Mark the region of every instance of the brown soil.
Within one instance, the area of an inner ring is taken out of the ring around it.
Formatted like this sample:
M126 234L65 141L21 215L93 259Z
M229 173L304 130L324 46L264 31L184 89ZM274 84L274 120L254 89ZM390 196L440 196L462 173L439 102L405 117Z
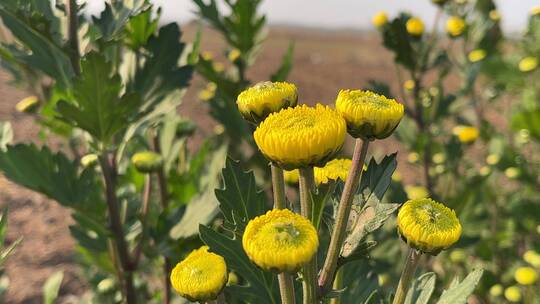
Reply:
M378 37L374 34L346 31L329 31L276 27L271 29L263 49L254 67L250 70L249 75L253 82L267 80L277 67L290 41L295 41L294 66L289 80L297 84L301 102L311 104L317 102L332 103L340 88L363 88L371 78L391 83L395 93L397 88L391 54L382 47ZM65 270L65 276L61 290L64 300L71 294L80 295L85 289L74 258L73 251L74 242L70 237L68 227L71 223L70 212L55 202L11 183L0 176L0 185L3 190L0 194L0 205L10 207L8 242L13 241L21 236L25 239L6 264L6 273L12 282L7 295L7 303L41 303L41 287L48 276L57 270ZM24 91L14 88L8 84L9 77L4 73L0 73L0 94L2 102L0 106L0 120L12 122L15 133L15 142L38 141L38 128L31 117L18 114L14 111L14 104L26 95ZM196 77L180 109L181 113L192 118L201 126L193 142L197 142L212 131L215 123L206 114L206 106L195 98L197 92L204 84L200 77ZM202 50L210 50L224 63L223 44L216 33L208 31L204 34ZM376 153L399 150L394 140L387 140L384 148L375 148ZM194 36L194 27L187 25L184 41L190 41Z

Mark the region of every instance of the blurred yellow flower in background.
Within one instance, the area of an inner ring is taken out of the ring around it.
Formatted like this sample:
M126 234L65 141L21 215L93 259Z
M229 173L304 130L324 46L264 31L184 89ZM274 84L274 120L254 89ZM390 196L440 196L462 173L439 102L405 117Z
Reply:
M503 286L500 284L495 284L490 288L489 292L492 297L498 297L502 295L503 291Z
M213 59L214 58L214 54L210 51L203 51L201 54L202 58L207 61L209 61Z
M514 277L517 282L522 285L531 285L535 283L538 279L538 275L534 268L530 267L518 267L514 273Z
M420 36L423 34L424 30L424 25L423 21L419 18L415 17L411 17L406 23L406 29L409 34L413 36Z
M419 161L420 157L420 155L416 152L412 152L407 155L407 161L410 163L415 163Z
M80 161L81 165L85 168L95 165L98 161L98 155L93 153L91 153L83 156Z
M387 24L388 20L388 16L387 16L386 12L382 11L377 13L373 16L372 21L373 25L378 28L382 27Z
M462 249L455 249L450 252L450 260L454 263L460 263L465 261L467 257L467 256L466 252Z
M461 36L464 32L466 28L466 24L464 19L456 16L452 16L448 18L446 25L446 30L448 34L452 37L457 37Z
M518 67L521 72L530 72L536 69L538 65L538 59L534 57L530 56L528 57L526 57L520 60Z
M238 95L236 103L240 112L244 118L251 123L258 124L270 114L278 111L284 108L292 107L296 106L298 98L296 86L294 84L285 82L276 82L264 81L266 82L261 82L245 90Z
M31 96L24 98L20 101L17 103L15 107L16 111L23 113L34 113L38 108L40 103L38 97L36 96Z
M298 184L299 180L299 171L298 169L294 169L294 170L287 171L289 170L284 170L284 178L285 182L291 185L295 185Z
M536 252L533 250L529 250L524 253L523 258L526 262L535 267L540 268L540 254Z
M170 275L170 280L173 287L180 295L192 301L205 301L215 299L225 285L228 279L227 267L224 258L214 253L208 252L208 246L203 246L192 252L182 261L175 266Z
M319 243L317 232L311 221L286 209L274 209L269 211L264 215L259 216L249 222L242 237L243 248L250 259L258 266L265 270L277 272L294 272L312 259L317 250Z
M348 159L333 159L327 163L324 167L320 168L321 167L314 167L314 175L316 185L322 184L326 184L331 180L338 180L345 181L352 164L352 160Z
M254 133L255 142L264 156L285 170L290 170L303 167L314 166L324 166L341 148L345 140L346 132L346 124L341 115L329 107L318 104L314 108L303 105L292 108L283 109L279 112L271 114L258 126Z
M540 6L536 6L534 7L530 10L530 14L533 16L535 16L540 15Z
M497 154L489 154L486 159L487 164L492 165L496 165L500 160L500 156Z
M514 167L510 167L506 169L504 173L505 173L506 177L510 178L508 179L513 179L518 177L520 175L520 171L519 168Z
M132 163L139 172L144 173L148 173L155 172L161 168L163 164L163 159L161 155L152 151L141 151L143 152L138 152L133 155L131 159Z
M499 12L500 11L495 10L491 10L489 13L489 18L493 21L498 22L499 20L500 22L501 16Z
M408 185L404 187L404 189L407 195L408 199L416 199L427 198L429 195L428 191L425 187L421 186L416 186Z
M507 288L506 288L504 292L504 295L507 300L511 302L520 302L522 297L521 292L518 286L511 286Z
M468 144L472 143L477 139L479 135L479 131L477 128L470 126L459 125L459 126L454 127L452 131L455 136L457 136L460 142Z
M341 90L338 95L335 102L336 110L343 116L347 123L347 130L351 136L370 140L377 139L383 139L389 136L396 128L404 114L404 106L393 99L369 91L355 90Z
M447 249L457 241L461 235L462 228L460 222L456 216L455 211L429 198L424 198L410 200L403 204L398 213L397 220L398 232L407 243L411 247L423 252L436 255L442 250Z
M468 60L473 63L478 62L482 60L486 57L487 54L485 50L481 49L476 49L468 53Z
M415 86L415 81L411 79L409 79L405 81L403 85L404 89L408 91L413 91L416 85Z
M239 57L240 59L241 54L240 50L239 50L235 48L228 53L228 60L232 62L235 62Z

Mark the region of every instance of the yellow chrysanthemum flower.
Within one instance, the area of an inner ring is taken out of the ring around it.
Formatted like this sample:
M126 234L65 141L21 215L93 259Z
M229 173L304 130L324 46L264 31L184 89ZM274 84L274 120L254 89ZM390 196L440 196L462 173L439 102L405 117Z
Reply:
M523 258L526 262L535 267L540 268L540 254L532 250L529 250L524 253Z
M535 283L538 279L538 275L535 269L531 267L518 267L514 273L514 277L517 282L522 285L531 285Z
M239 57L240 59L241 54L240 50L236 49L232 49L228 54L228 60L232 62L235 62Z
M145 173L149 173L154 172L161 168L163 164L163 159L161 155L157 153L150 151L139 152L134 154L131 159L132 163L139 172Z
M324 166L341 148L344 142L346 134L346 124L341 115L327 106L318 104L314 108L303 105L292 108L283 109L279 112L271 114L258 126L254 133L255 142L264 156L285 170L290 170L303 167L314 166Z
M526 57L520 60L518 67L520 71L526 73L526 72L530 72L536 69L538 65L538 59L534 57L528 56L530 57Z
M497 154L489 154L486 158L486 160L487 164L492 165L496 165L500 160L500 156Z
M419 161L420 157L420 155L416 152L412 152L407 155L407 161L410 163L415 163Z
M409 79L405 81L403 85L404 89L408 91L413 91L416 85L415 86L415 81L411 79Z
M485 50L481 49L476 49L468 53L468 60L473 63L478 62L482 60L486 57L487 54Z
M297 93L297 89L294 84L283 82L261 82L245 90L241 93L239 95L236 102L239 110L243 117L248 121L257 124L263 120L270 114L278 111L284 108L292 107L296 106L298 97Z
M530 14L533 16L535 16L540 15L540 6L536 6L534 7L530 10Z
M388 16L387 16L386 12L382 11L374 15L372 19L372 22L375 27L380 28L387 24L388 20Z
M397 220L398 232L407 243L411 247L426 253L436 255L442 250L448 248L456 242L457 242L461 234L462 228L460 222L456 216L455 211L429 198L422 198L424 199L409 200L399 209Z
M409 185L404 187L404 189L407 195L408 199L412 200L417 199L427 198L429 195L428 191L425 187L421 186L411 186Z
M461 36L464 32L466 28L466 24L464 19L456 16L452 16L448 18L446 25L446 29L448 34L452 37L457 37Z
M82 166L86 168L94 165L97 164L98 160L98 155L93 153L89 153L91 154L84 155L81 159L80 162Z
M463 143L469 144L474 142L479 136L479 131L477 128L470 126L466 126L460 125L453 128L453 134L458 137L459 141Z
M170 280L173 287L181 296L186 298L191 301L205 301L215 299L219 294L225 285L228 279L227 267L224 258L214 253L208 252L208 246L204 246L193 251L182 261L175 266L170 275Z
M489 292L492 297L498 297L502 295L503 291L503 286L500 284L495 284L490 288Z
M406 23L406 29L409 34L413 36L420 36L423 34L424 30L424 25L423 21L419 18L415 17L411 17Z
M38 108L40 103L38 97L34 96L30 96L23 99L17 103L15 107L18 112L25 113L34 113Z
M275 209L269 211L264 215L259 216L249 222L243 235L242 242L244 250L250 259L257 265L263 269L276 272L295 272L312 259L317 250L319 243L317 232L312 223L307 219L286 209Z
M500 21L501 17L500 13L498 12L500 11L495 10L491 10L489 13L489 17L492 21L496 22Z
M519 287L517 286L512 286L507 288L506 288L504 292L504 295L507 300L511 302L520 302L522 298L521 292Z
M345 119L347 123L347 129L350 135L356 138L362 138L370 140L377 139L383 139L389 136L396 128L404 114L404 106L394 100L370 91L352 90L341 90L336 100L336 109Z
M286 170L284 172L284 178L285 182L291 185L297 185L299 181L299 170L297 169L295 169L290 171Z
M508 179L513 179L517 178L520 174L520 170L518 168L514 167L510 167L506 169L504 173L505 173L506 177L510 178Z
M333 159L327 163L324 167L320 168L321 167L314 167L314 178L317 185L321 184L325 184L332 180L338 180L345 181L352 164L352 161L349 159Z

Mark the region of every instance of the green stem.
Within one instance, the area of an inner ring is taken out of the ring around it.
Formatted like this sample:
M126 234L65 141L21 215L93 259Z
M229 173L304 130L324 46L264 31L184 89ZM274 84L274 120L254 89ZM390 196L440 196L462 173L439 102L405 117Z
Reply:
M284 179L283 174L283 170L271 163L272 183L273 187L274 209L285 209L286 207ZM285 273L278 274L278 278L282 302L284 304L295 304L293 277L292 279L291 274Z
M348 221L354 196L357 190L361 176L363 171L363 167L367 153L369 144L369 140L356 139L351 168L348 175L340 201L336 215L335 224L332 234L328 251L325 262L319 278L319 286L322 290L323 294L329 291L333 283L339 257L345 236Z
M78 30L78 22L77 5L76 0L66 0L66 8L68 16L68 41L70 49L69 53L72 66L76 75L80 75L80 67L79 63L80 59L79 49Z
M336 275L333 285L333 289L335 290L339 290L343 288L343 268L339 268L341 269L338 269ZM341 303L341 299L339 295L338 297L332 298L330 302L330 304L339 304Z
M313 168L309 167L310 168L300 168L299 181L299 186L301 210L301 214L305 217L311 220L313 219L312 212L312 204L311 191L314 187ZM303 280L303 304L312 304L317 302L317 258L315 254L313 259L302 268Z
M409 248L409 251L405 263L405 265L398 284L393 302L393 304L400 304L404 303L411 280L415 273L420 257L420 253L413 248Z
M106 200L109 214L110 228L114 238L114 242L118 253L118 258L121 269L119 281L123 283L125 299L128 304L136 303L136 295L133 283L133 266L128 251L128 246L125 238L116 195L116 176L117 174L115 160L111 160L108 153L104 152L100 157L100 163L104 179L106 191Z

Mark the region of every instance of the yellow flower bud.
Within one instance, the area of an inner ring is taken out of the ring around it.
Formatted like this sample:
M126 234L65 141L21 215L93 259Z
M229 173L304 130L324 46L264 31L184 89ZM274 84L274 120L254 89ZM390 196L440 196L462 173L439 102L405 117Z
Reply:
M411 79L407 80L406 80L403 85L404 89L408 91L413 91L416 85L415 86L415 81Z
M534 268L528 267L520 267L514 272L514 277L517 282L522 285L531 285L535 283L538 279L538 275Z
M237 49L236 48L232 50L228 53L228 59L229 61L234 62L241 56L241 52Z
M278 111L284 108L292 107L296 106L298 98L296 85L284 82L268 82L261 82L252 87L247 89L240 93L236 101L239 111L246 120L252 123L257 124L263 120L270 114Z
M163 160L162 156L154 152L150 151L139 152L134 154L131 159L132 163L139 172L145 173L149 173L154 172L161 168L163 164Z
M444 153L438 152L440 153L435 153L432 158L432 159L435 164L441 164L445 162L446 160L446 155Z
M212 66L214 70L215 71L219 73L223 72L225 68L224 64L219 62L214 62Z
M472 143L477 139L479 135L479 131L477 128L470 126L464 126L460 125L453 128L453 134L458 137L459 141L463 143L468 144Z
M536 16L540 15L540 6L536 6L534 7L530 10L531 17L532 16Z
M503 291L503 286L499 284L495 284L490 288L489 292L492 297L498 297L502 295Z
M540 268L540 254L532 250L529 250L524 253L523 258L526 262L533 266L537 268Z
M228 275L228 279L226 285L229 286L234 285L238 285L239 281L239 279L235 272L230 271Z
M299 181L299 170L297 169L293 169L295 170L287 171L289 170L284 170L284 179L287 184L292 185L297 185Z
M410 200L403 204L398 213L397 221L398 231L402 238L411 247L420 251L434 255L438 254L440 251L448 248L456 242L457 242L461 234L462 228L460 222L456 216L455 211L429 198Z
M409 153L407 157L407 161L410 163L415 163L419 161L420 157L420 155L419 154L415 152L410 152L412 153Z
M225 132L225 128L224 125L220 124L216 124L218 125L214 126L213 130L214 134L219 135L223 134Z
M332 180L338 180L345 181L347 177L352 164L352 161L349 159L333 159L327 163L324 167L320 168L321 167L314 167L314 178L317 185L321 184L325 184Z
M372 22L375 27L380 28L387 24L388 20L388 16L387 16L386 12L381 11L374 15L372 19Z
M485 50L481 49L476 49L468 53L468 60L473 63L478 62L482 60L486 57L487 54Z
M452 16L447 20L446 27L447 33L452 37L457 37L461 36L464 32L466 28L466 24L464 20L461 18L456 16Z
M369 91L353 90L341 90L339 93L335 103L337 111L343 116L347 123L347 130L351 136L370 140L387 138L395 130L404 114L404 106L393 99L386 98L386 97Z
M417 36L418 37L422 35L424 31L424 24L422 20L416 17L411 17L406 23L406 29L409 34L413 36Z
M510 178L508 179L513 179L517 178L520 174L520 170L518 168L514 167L510 167L506 169L504 173L505 173L506 177Z
M507 300L511 302L520 302L522 297L521 292L518 286L512 286L505 289L504 295Z
M479 171L480 175L482 176L486 176L490 174L491 174L491 168L487 166L482 166Z
M496 165L500 160L500 156L497 154L489 154L486 159L487 164L492 165Z
M257 128L254 133L255 142L262 153L265 157L285 170L290 170L303 167L316 166L324 166L341 148L345 140L346 132L346 122L338 113L327 106L318 104L314 108L303 105L292 108L283 109L279 112L270 114Z
M18 112L25 113L34 113L38 108L40 103L38 97L34 96L30 96L23 99L17 103L15 107Z
M491 10L489 13L489 17L492 21L496 22L500 21L501 17L500 13L498 12L500 11L495 10Z
M526 57L520 60L518 67L520 71L526 73L526 72L530 72L536 69L538 65L538 59L534 57L528 56L530 57Z
M390 281L390 275L388 274L381 274L379 275L378 276L378 282L379 286L383 286L387 285Z
M203 101L208 101L212 99L215 95L215 92L204 89L205 90L201 90L198 94L198 98Z
M181 296L186 298L191 301L206 301L215 299L219 294L225 285L228 279L227 268L224 258L214 253L209 252L206 245L192 252L182 261L175 266L170 275L170 280L173 287Z
M421 186L411 186L409 185L404 187L404 189L407 195L408 199L416 199L427 198L429 195L428 191L425 187Z
M242 240L243 248L250 259L259 267L266 270L276 272L295 272L312 259L317 250L319 243L317 232L312 223L307 219L286 209L274 209L250 221L246 227Z
M85 168L93 166L98 163L98 156L95 154L91 153L83 156L80 161L81 165Z

